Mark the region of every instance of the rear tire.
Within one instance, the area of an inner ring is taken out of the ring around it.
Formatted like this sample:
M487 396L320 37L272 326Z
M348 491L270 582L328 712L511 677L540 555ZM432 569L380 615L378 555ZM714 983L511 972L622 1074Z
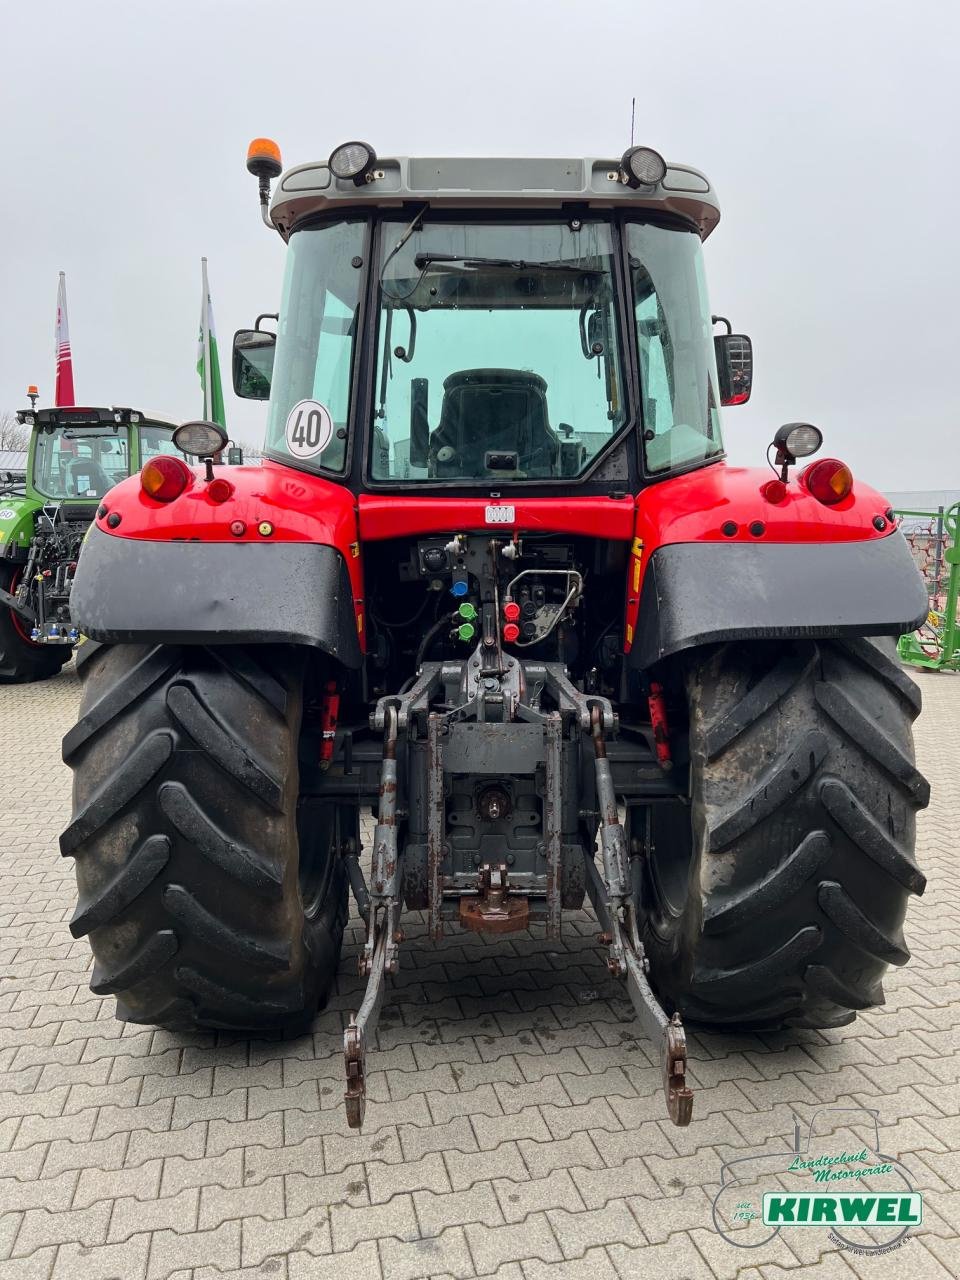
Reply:
M63 757L74 771L73 821L61 837L61 852L75 858L80 903L69 926L74 937L89 936L96 963L90 988L98 994L116 994L119 1018L173 1028L304 1029L325 999L338 963L346 912L346 882L336 840L338 822L319 822L298 833L298 752L305 660L302 652L278 647L110 647L89 643L78 660L83 692L79 722L64 738ZM301 861L306 872L306 910L301 885Z
M915 812L928 803L929 787L915 767L911 723L920 710L920 692L898 664L892 640L730 643L707 653L687 672L691 768L690 806L653 806L642 896L646 916L644 941L657 990L670 1007L700 1023L751 1028L780 1025L837 1026L852 1021L856 1011L883 1003L882 977L889 964L904 964L910 957L901 931L909 895L923 893L925 879L914 861Z
M72 650L69 645L41 645L33 643L26 632L27 624L8 607L0 605L0 683L21 683L39 681L57 674L70 657ZM16 584L19 566L8 563L0 565L0 587L11 594Z

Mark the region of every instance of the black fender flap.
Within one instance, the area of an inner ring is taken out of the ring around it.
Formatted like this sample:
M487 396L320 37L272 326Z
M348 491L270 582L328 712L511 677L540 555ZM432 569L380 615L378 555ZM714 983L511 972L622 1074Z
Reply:
M354 669L361 661L350 583L344 560L335 547L304 543L262 543L160 542L110 536L93 527L85 540L70 598L72 622L90 639L110 643L285 643L315 646Z
M857 635L903 634L916 628L927 615L928 601L925 585L902 535L895 533L881 539L841 543L687 543L662 546L653 553L644 577L636 636L628 660L630 667L645 668L664 657L700 645L734 640Z

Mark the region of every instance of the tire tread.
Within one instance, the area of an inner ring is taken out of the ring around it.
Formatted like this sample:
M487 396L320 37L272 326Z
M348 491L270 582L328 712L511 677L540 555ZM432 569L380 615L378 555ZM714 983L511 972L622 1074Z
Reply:
M117 996L117 1017L178 1030L206 1027L264 1031L309 1025L334 980L346 916L346 881L326 826L313 829L325 889L308 917L300 894L297 783L300 719L306 664L304 653L277 647L252 651L183 645L172 649L101 645L86 658L81 675L83 699L78 725L66 736L63 753L74 772L74 814L61 839L61 851L75 859L80 899L70 926L74 936L88 936L96 960L91 986L96 994Z
M657 828L655 809L640 905L644 910L643 942L651 962L651 981L667 1006L694 1020L729 1027L791 1026L836 1027L883 1001L882 977L888 966L910 960L902 928L909 895L923 893L926 881L913 856L915 813L929 801L929 787L914 763L911 726L921 703L914 683L895 663L892 640L858 639L740 643L712 646L682 666L689 706L691 861L686 879L668 861L685 828L674 818Z
M143 841L128 861L96 895L80 902L69 925L70 931L74 938L79 938L114 919L148 887L169 861L171 844L166 835L153 835Z
M61 852L65 856L76 856L81 844L88 841L139 793L147 786L168 761L174 750L174 739L170 731L156 730L142 741L126 756L84 806L75 814L72 822L60 837Z
M90 985L92 991L99 995L114 994L128 989L153 976L179 950L179 938L172 929L163 929L156 932L131 955L110 971L98 958Z

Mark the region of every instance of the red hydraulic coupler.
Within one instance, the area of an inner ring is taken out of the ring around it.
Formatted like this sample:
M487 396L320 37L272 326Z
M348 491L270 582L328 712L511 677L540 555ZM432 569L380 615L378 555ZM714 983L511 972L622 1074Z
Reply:
M329 681L325 686L321 707L321 729L320 768L325 771L329 768L333 757L337 724L338 720L340 696L335 682Z
M656 681L650 683L648 702L657 760L661 768L668 771L673 765L669 737L669 729L665 699L662 686Z

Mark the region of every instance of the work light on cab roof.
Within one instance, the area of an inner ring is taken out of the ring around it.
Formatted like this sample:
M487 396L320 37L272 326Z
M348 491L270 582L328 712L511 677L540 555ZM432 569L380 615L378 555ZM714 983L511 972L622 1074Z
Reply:
M340 145L331 154L328 162L330 170L335 177L341 180L351 180L357 185L361 185L371 173L376 161L376 153L370 145L361 141L352 141Z
M651 148L638 146L627 149L621 160L621 170L623 181L632 187L655 186L661 182L666 175L667 169L666 163L660 154Z

